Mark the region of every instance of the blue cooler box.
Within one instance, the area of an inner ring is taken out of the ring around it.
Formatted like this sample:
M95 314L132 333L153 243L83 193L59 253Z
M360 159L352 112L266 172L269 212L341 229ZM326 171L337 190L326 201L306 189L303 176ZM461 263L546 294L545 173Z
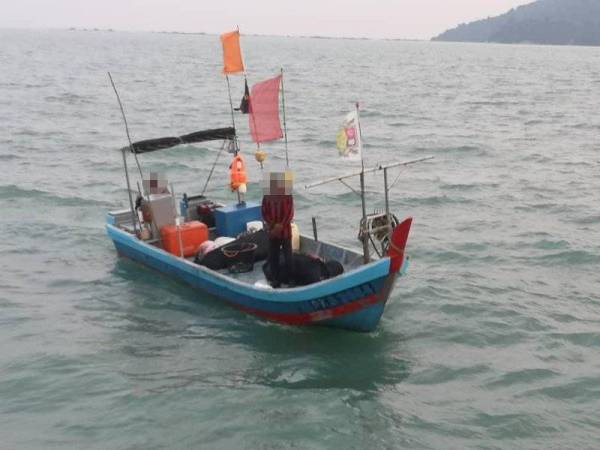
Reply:
M246 223L251 221L262 220L261 206L252 202L247 202L244 206L232 205L217 209L214 211L215 215L216 229L219 236L235 237L246 230Z

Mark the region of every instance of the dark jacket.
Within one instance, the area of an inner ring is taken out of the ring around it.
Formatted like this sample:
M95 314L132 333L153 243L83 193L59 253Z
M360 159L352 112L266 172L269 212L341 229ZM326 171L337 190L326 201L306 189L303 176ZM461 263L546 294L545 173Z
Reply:
M262 216L271 239L291 239L291 225L294 215L293 195L264 195L262 203Z

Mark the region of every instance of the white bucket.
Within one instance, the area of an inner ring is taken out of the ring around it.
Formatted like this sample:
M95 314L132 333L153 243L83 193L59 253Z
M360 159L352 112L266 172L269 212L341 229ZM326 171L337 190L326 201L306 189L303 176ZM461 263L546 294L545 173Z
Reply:
M261 221L251 221L246 224L246 230L251 233L259 231L263 229L263 222Z

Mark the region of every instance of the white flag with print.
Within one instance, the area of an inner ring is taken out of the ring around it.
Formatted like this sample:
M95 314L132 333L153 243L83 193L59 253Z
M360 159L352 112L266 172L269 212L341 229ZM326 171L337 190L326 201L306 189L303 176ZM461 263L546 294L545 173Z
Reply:
M339 155L350 160L360 161L362 158L362 147L358 117L357 111L353 111L346 115L341 128L338 133L336 141Z

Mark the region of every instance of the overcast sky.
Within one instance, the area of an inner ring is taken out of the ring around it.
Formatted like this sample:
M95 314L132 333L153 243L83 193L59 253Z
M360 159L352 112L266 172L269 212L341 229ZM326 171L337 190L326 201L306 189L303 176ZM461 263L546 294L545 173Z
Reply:
M0 0L0 28L65 28L69 27L110 28L121 30L137 30L202 32L219 33L240 26L242 32L250 34L307 35L428 39L457 24L502 13L513 7L532 2L532 0L296 0L292 1L284 0Z

